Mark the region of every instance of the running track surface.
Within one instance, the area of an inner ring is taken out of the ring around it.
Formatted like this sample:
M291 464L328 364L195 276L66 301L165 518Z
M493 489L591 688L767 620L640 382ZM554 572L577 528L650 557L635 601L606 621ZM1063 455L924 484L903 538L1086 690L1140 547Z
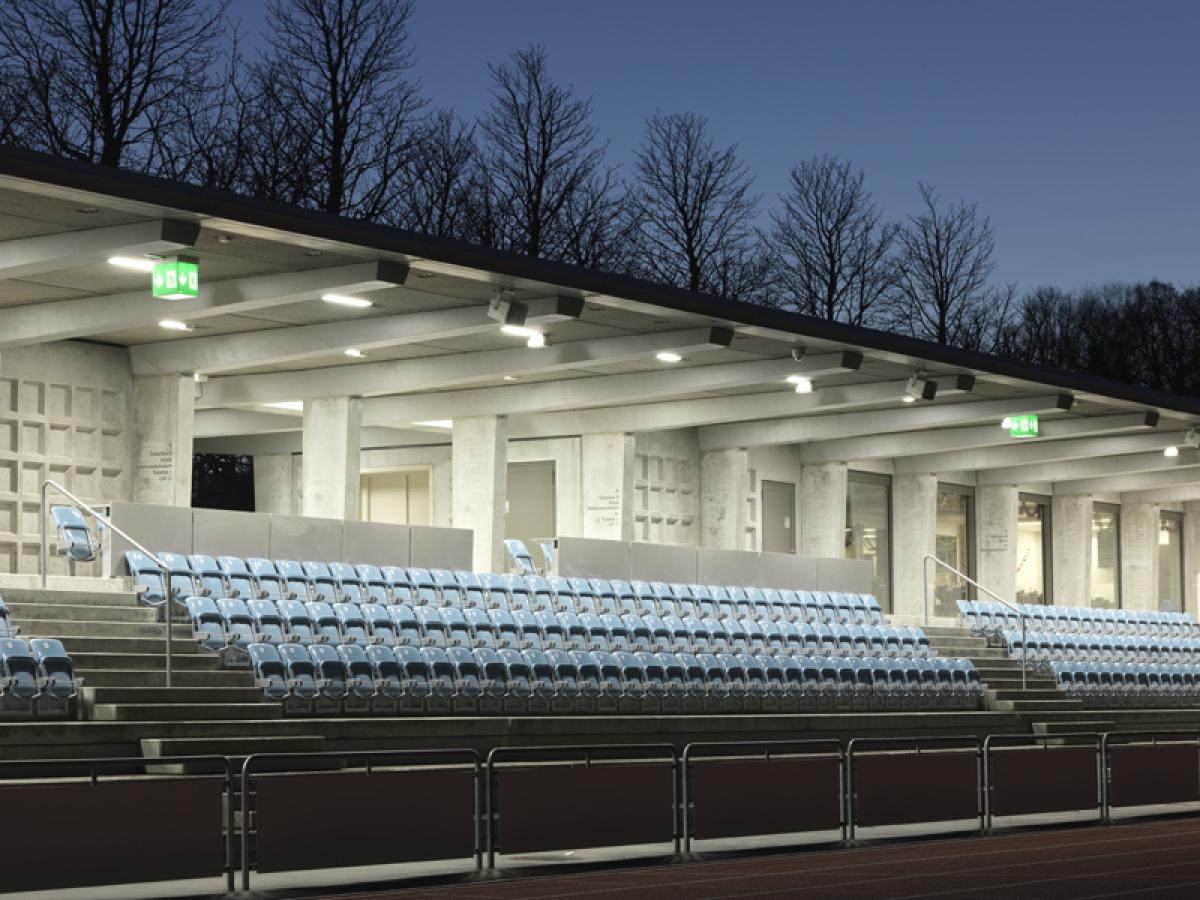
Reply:
M1012 898L1016 900L1078 900L1085 898L1200 898L1200 817L1147 823L1017 833L767 856L746 857L661 866L565 872L487 882L343 895L339 900L499 900L571 898L582 900L692 900L696 898L808 898L826 900L899 900L903 898Z

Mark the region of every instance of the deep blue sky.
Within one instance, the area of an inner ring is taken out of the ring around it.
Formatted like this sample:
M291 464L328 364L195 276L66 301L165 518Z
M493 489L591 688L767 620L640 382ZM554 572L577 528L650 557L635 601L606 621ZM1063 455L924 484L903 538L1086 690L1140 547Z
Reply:
M595 124L611 141L610 161L627 164L646 115L655 111L696 111L708 117L717 140L736 143L757 176L756 189L768 203L781 191L792 163L826 151L852 160L866 170L868 186L892 218L913 211L917 180L934 183L945 198L977 201L996 227L999 280L1070 287L1109 280L1161 279L1200 284L1200 77L1195 60L1200 28L1200 2L1076 0L825 2L793 0L419 0L411 28L417 56L416 74L432 102L474 116L489 99L486 63L535 41L546 45L555 75L593 99ZM246 31L262 32L263 0L239 0L234 5Z

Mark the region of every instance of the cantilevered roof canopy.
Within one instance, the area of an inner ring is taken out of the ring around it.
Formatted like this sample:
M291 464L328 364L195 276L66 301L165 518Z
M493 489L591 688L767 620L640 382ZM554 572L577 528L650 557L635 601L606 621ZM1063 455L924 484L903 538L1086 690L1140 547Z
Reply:
M980 471L981 481L1061 482L1064 490L1152 490L1200 482L1200 450L1189 446L1187 431L1200 417L1200 400L784 312L224 193L11 149L0 149L0 349L77 338L128 346L134 375L196 374L202 382L195 431L200 446L231 447L252 437L284 448L301 426L298 412L267 405L333 395L362 396L365 443L430 443L429 421L487 414L507 415L510 438L698 427L702 449L800 443L805 462L896 459L895 472ZM168 301L151 297L147 273L113 266L109 257L151 258L177 252L199 259L202 286L196 298ZM545 333L548 346L535 350L502 329L491 302L507 302L523 325ZM1042 435L1016 445L999 426L1002 418L1038 412ZM904 404L908 378L918 372L938 387L933 399ZM321 299L332 293L370 300L367 309L335 305ZM797 394L788 376L808 378L816 391ZM167 318L191 325L190 331L166 331L157 324ZM1178 443L1179 456L1167 459L1160 450ZM661 352L683 357L678 363L663 363Z

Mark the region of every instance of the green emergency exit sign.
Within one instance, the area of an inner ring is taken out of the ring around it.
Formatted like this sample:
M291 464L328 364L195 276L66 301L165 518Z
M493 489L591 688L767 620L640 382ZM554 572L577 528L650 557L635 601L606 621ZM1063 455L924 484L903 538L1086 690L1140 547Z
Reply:
M199 289L199 266L196 260L184 258L177 258L156 263L152 271L152 297L166 299L185 299L197 297Z
M1011 437L1018 438L1035 437L1039 436L1038 414L1024 414L1005 418L1002 425L1007 428Z

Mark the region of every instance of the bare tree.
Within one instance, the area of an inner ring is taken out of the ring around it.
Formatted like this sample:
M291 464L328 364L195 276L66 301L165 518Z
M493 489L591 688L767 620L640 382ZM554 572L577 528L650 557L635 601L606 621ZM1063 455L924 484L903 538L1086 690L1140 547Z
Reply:
M803 161L791 170L789 192L780 197L781 207L773 212L770 240L783 293L783 302L808 315L859 325L869 324L876 316L895 278L890 253L897 226L882 221L881 213L864 186L865 175L862 170L855 171L850 163L829 155Z
M433 236L459 238L467 237L471 189L477 158L474 127L461 121L449 110L440 110L429 118L402 174L403 188L389 219L393 224Z
M590 124L591 102L577 97L572 87L553 82L544 49L536 45L512 54L506 62L488 66L493 80L491 105L478 124L486 142L482 151L482 172L489 184L488 197L497 245L533 256L563 258L566 239L563 217L579 190L594 185L606 148L596 142L596 129Z
M762 272L751 263L752 222L758 199L750 194L752 179L746 166L737 158L736 147L715 148L705 119L692 113L670 115L656 114L647 119L644 141L636 153L634 171L636 180L629 193L629 207L639 221L633 264L638 274L692 290L710 292L729 297L742 297L753 291Z
M392 208L402 179L400 175L417 143L416 120L423 106L418 85L407 77L413 63L407 28L412 12L412 0L269 0L268 9L272 25L268 57L255 67L257 108L277 114L278 121L264 122L262 128L287 128L290 139L307 147L300 169L292 172L299 180L275 185L275 172L259 186L276 199L291 200L299 194L306 204L328 212L366 218L378 217ZM260 134L257 142L271 146L278 140L273 134Z
M618 191L616 171L609 170L595 174L573 193L564 212L564 243L562 258L566 261L592 270L622 271L628 268L628 258L633 237L638 225L636 217L629 214L622 201L622 194Z
M943 210L933 186L920 184L922 211L910 218L898 231L897 281L891 311L893 327L923 339L975 349L991 349L1011 313L1016 292L1010 287L998 290L989 288L989 279L993 271L994 234L988 219L979 217L976 205L961 202Z
M13 144L18 145L24 143L24 127L28 109L26 95L18 84L19 78L11 67L0 67L0 144Z
M23 86L28 111L23 121L23 139L30 147L65 157L145 169L152 157L151 145L157 132L170 124L163 115L168 108L179 108L204 91L226 8L226 0L210 3L199 0L11 0L0 5L0 49Z

